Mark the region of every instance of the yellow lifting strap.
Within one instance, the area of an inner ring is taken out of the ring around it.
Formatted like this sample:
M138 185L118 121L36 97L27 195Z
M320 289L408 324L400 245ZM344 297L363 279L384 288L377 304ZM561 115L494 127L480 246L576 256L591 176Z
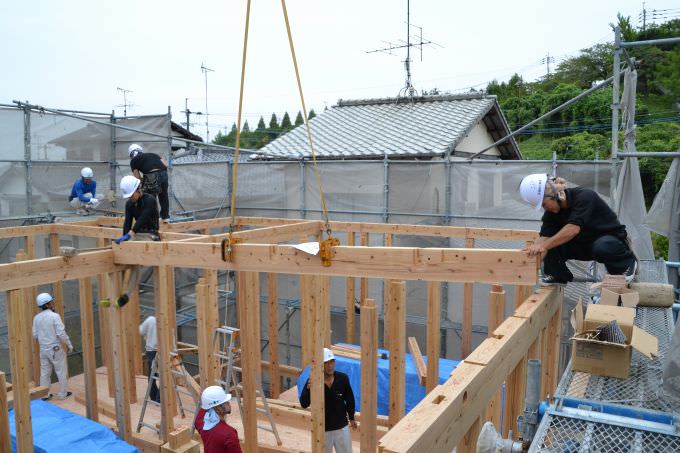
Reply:
M339 245L339 240L332 235L327 207L320 174L318 168L315 150L313 141L305 102L300 77L285 0L281 0L282 8L299 92L302 106L304 123L306 128L308 141L312 157L314 170L319 190L324 221L325 240L320 241L320 255L324 266L331 266L331 247ZM247 49L250 9L251 0L247 2L241 78L234 161L232 173L231 216L231 223L229 229L229 237L222 241L222 258L226 261L231 261L233 256L233 246L238 241L232 236L235 223L237 179L238 171L238 160L240 141L241 123Z

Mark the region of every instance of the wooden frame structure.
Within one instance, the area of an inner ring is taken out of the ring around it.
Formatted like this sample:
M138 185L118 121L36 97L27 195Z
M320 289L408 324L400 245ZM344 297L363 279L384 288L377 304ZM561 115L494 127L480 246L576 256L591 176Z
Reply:
M92 278L97 278L98 297L116 298L124 281L125 272L132 264L154 267L161 400L160 437L165 451L175 451L179 436L174 430L175 396L171 388L170 351L176 347L174 267L203 269L203 277L196 284L196 300L199 373L201 384L212 383L218 367L208 351L217 322L217 269L236 270L238 315L242 333L242 366L244 370L269 370L274 398L280 393L279 376L292 372L278 360L276 347L271 348L269 363L260 358L260 278L267 275L268 309L266 328L271 345L277 345L277 273L301 275L301 314L303 322L302 351L304 362L311 364L311 401L323 401L322 349L330 343L330 276L346 277L347 342L355 341L355 278L360 278L362 390L361 451L407 452L432 451L474 451L478 432L485 418L500 424L500 387L506 382L505 420L514 421L522 409L527 358L540 358L543 363L543 393L552 392L557 384L561 290L554 288L530 294L537 277L538 261L515 249L475 249L475 238L531 242L538 236L532 231L455 227L336 222L329 224L334 232L347 232L347 244L333 247L330 267L323 266L320 257L304 253L287 243L321 239L323 224L318 221L238 217L234 227L237 239L231 263L223 260L221 242L228 234L221 232L231 224L227 218L163 225L162 242L130 242L69 257L57 256L60 236L96 237L98 246L106 246L120 234L121 219L102 217L84 222L0 229L0 239L22 237L25 249L14 263L0 264L0 291L7 291L13 395L19 451L33 451L30 417L31 380L36 381L36 355L29 328L34 306L24 302L34 294L37 285L53 283L55 294L64 280L79 280L86 415L96 421L99 413L95 376ZM438 386L438 360L428 360L425 371L428 394L410 413L404 416L404 375L406 295L405 282L411 279L428 281L427 357L440 357L440 303L442 282L463 282L463 361L444 384ZM120 436L131 443L143 442L132 432L129 405L135 397L134 375L141 372L140 345L136 333L140 307L134 301L122 309L100 308L100 331L111 339L101 353L109 375L109 392L115 399L116 428ZM367 277L385 280L385 344L390 350L390 414L386 421L376 417L376 378L377 316L374 301L367 297ZM244 376L244 451L290 451L285 448L258 443L255 372L246 372ZM489 305L489 338L471 351L472 297L475 282L493 284ZM324 451L324 404L312 404L310 412L294 408L277 408L282 415L310 421L312 452ZM391 247L395 235L465 238L466 248ZM35 238L42 235L50 238L50 257L35 259ZM514 286L516 304L513 315L505 319L505 286ZM6 399L0 393L0 434L6 427ZM381 235L385 247L368 247L369 235ZM353 245L359 233L361 246ZM505 430L517 428L508 423Z

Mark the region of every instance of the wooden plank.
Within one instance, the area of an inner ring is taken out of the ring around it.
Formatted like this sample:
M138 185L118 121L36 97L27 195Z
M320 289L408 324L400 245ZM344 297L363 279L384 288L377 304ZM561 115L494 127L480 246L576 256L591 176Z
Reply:
M11 453L11 448L9 424L8 403L7 397L5 373L0 370L0 453Z
M172 334L174 327L169 324L169 310L175 308L166 302L169 298L167 281L168 282L172 268L168 266L161 266L154 269L155 303L155 310L157 321L157 337L158 349L156 358L158 366L160 380L159 384L160 396L163 403L161 407L160 436L163 441L167 442L168 434L174 430L174 423L173 418L175 414L170 410L170 405L166 403L174 397L172 382L172 377L170 369L170 353L172 349Z
M300 368L283 364L279 364L278 369L279 367L279 372L281 376L290 377L296 379L304 371ZM271 365L268 361L263 360L261 363L261 367L269 370Z
M405 347L406 339L405 335L406 313L406 285L404 281L392 282L390 286L390 297L389 306L387 314L390 318L390 352L389 356L390 368L390 377L389 382L390 386L389 397L389 415L390 427L395 426L400 419L404 416L405 406Z
M124 440L131 440L132 436L132 426L130 410L130 394L128 374L127 370L128 364L124 329L123 310L113 306L105 309L108 313L108 319L110 326L110 330L111 338L106 340L112 342L112 356L113 376L115 384L115 395L116 421L119 436ZM109 275L109 298L114 300L120 292L120 281L122 277L114 273Z
M260 295L259 274L254 272L237 272L237 297L241 345L241 359L244 372L242 378L243 392L242 396L244 443L246 452L256 452L258 443L257 424L257 409L256 404L257 394L260 365Z
M60 279L52 281L52 295L54 299L54 307L55 311L59 314L62 320L64 319L64 305L62 283L61 283L64 279ZM50 255L54 257L55 256L59 255L59 235L55 233L51 233L49 236L50 250Z
M439 358L441 354L441 331L440 327L441 323L441 282L428 282L428 302L427 335L427 368L426 373L428 377L426 381L426 390L429 394L438 384L439 378Z
M377 345L378 341L377 334L378 320L374 300L366 299L362 302L360 319L361 329L361 410L363 417L360 432L360 447L362 453L372 453L376 451L377 442L376 435L377 401Z
M472 283L464 283L464 294L462 318L461 358L464 358L468 356L472 350L471 343L473 316L473 295L474 287ZM466 238L465 243L465 248L474 248L474 238Z
M415 337L408 337L408 347L411 354L413 358L417 373L419 377L420 385L425 386L427 379L427 372L424 360L416 339Z
M47 386L39 386L35 387L32 382L29 381L29 398L32 400L44 397L48 395L50 388ZM7 390L7 403L8 409L12 409L14 406L14 392L11 390Z
M279 343L278 327L279 322L278 317L278 274L272 273L267 274L268 296L268 333L269 359L270 365L269 369L270 383L270 396L273 398L278 398L281 390L281 376L279 370L279 353L278 355Z
M86 252L70 258L56 257L4 264L0 265L0 274L4 276L0 283L0 290L19 289L68 280L88 277L107 272L124 270L123 266L116 265L113 260L115 254L110 250ZM57 299L57 293L52 295ZM139 245L145 245L140 241Z
M554 314L563 301L563 291L555 287L539 290L537 304L538 308L530 312L530 318L510 317L501 324L492 337L486 340L476 349L475 354L486 343L484 356L477 357L484 364L470 363L467 359L454 370L446 383L437 387L431 392L379 441L380 452L400 452L451 451L469 430L478 418L495 392L500 387L507 376L525 355L541 329L546 326L550 316Z
M94 421L98 421L98 403L96 377L96 358L92 293L92 284L91 277L79 279L79 293L82 355L86 406L86 417Z
M8 315L8 333L14 400L15 429L17 450L21 452L33 452L33 437L32 432L28 374L29 370L26 364L26 357L25 352L29 346L25 344L25 335L24 331L30 328L30 321L26 319L23 307L25 303L23 291L19 290L8 291L6 299Z
M161 263L182 267L224 269L247 271L343 276L436 281L524 284L536 283L538 263L537 259L529 258L520 250L486 249L416 248L406 247L356 247L338 246L333 248L331 266L323 267L320 257L307 254L287 245L238 244L234 246L235 259L231 262L222 261L220 244L161 242L127 242L120 246L113 245L114 261L119 264L157 265ZM11 275L10 283L0 282L0 289L10 289L18 287L15 277ZM12 269L17 263L0 266L0 272Z
M488 337L492 337L494 331L498 328L505 318L505 291L502 285L493 285L490 292L488 311ZM486 413L486 419L494 424L498 432L502 430L501 422L502 418L501 408L502 410L502 389L499 388L489 403Z
M350 344L354 344L355 326L355 277L347 277L346 280L346 342ZM355 242L355 234L351 232L347 232L347 246L354 246Z

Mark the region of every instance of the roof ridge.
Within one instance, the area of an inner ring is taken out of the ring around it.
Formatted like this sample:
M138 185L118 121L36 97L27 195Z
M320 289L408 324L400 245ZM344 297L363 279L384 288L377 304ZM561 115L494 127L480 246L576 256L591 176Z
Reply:
M356 106L367 105L375 105L392 103L395 104L416 103L433 102L452 101L476 99L493 99L497 97L481 91L480 92L459 94L439 95L430 95L413 97L387 98L376 98L348 100L339 99L337 105L333 106L334 107Z

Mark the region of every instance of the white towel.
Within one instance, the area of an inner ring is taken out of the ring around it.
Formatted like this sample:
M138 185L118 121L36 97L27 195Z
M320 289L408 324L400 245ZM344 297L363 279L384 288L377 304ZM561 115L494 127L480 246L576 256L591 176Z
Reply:
M207 431L211 429L219 423L220 419L215 410L212 408L205 413L203 418L204 422L203 431Z

